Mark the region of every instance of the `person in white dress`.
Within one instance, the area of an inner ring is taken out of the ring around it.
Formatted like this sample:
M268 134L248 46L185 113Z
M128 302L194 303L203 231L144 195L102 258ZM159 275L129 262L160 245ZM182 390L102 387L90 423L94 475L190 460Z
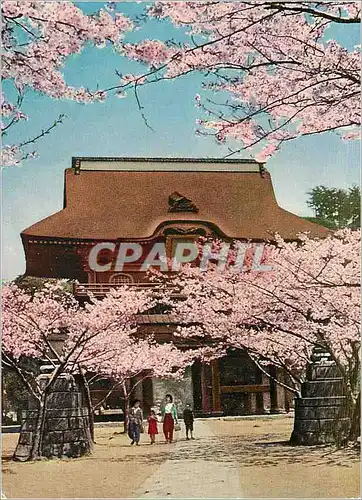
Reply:
M177 416L177 410L172 397L170 394L167 394L165 398L165 404L162 410L163 430L165 437L166 443L172 443L173 439L174 426L178 423Z

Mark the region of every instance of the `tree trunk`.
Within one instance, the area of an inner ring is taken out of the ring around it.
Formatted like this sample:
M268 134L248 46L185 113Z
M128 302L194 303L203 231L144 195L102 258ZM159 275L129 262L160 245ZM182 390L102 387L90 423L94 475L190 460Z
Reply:
M91 404L89 407L89 427L91 438L93 443L95 443L94 436L94 414L93 409Z
M359 393L353 408L352 407L351 416L351 425L349 435L349 440L352 441L356 442L358 437L360 437L361 433L361 404L360 393Z
M82 369L80 367L80 372L82 377L83 383L85 390L85 395L86 403L88 408L89 416L89 429L92 441L94 444L94 413L91 398L91 394L88 381L85 376Z
M124 400L124 433L127 434L128 428L128 423L129 409L130 395L126 394L125 393Z
M31 450L29 460L37 460L41 455L41 447L43 439L43 435L45 426L46 400L48 391L44 391L41 395L38 408L38 413L35 428L33 432L33 441Z

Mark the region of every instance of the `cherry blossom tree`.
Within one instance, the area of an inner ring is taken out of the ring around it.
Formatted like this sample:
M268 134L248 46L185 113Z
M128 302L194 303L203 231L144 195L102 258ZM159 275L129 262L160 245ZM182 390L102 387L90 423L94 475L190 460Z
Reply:
M300 396L300 385L305 379L306 369L315 346L323 348L339 368L348 402L348 409L353 420L352 432L359 434L360 368L360 232L344 229L322 240L313 240L302 234L297 242L287 243L277 236L277 245L270 246L266 261L271 269L249 270L241 273L233 271L232 264L220 272L220 263L212 265L205 271L185 266L180 275L172 279L182 290L185 299L174 304L174 314L178 315L180 323L179 332L183 338L188 337L204 342L211 339L225 348L232 347L244 349L267 376L271 377L265 366L269 364L279 367L289 375L289 384L277 378L277 382Z
M46 399L56 380L63 372L80 374L85 384L87 399L90 416L90 433L93 438L93 411L97 405L92 404L90 392L92 382L101 377L109 379L112 383L109 391L104 400L116 389L120 387L124 390L125 406L127 411L131 394L140 383L148 377L181 379L185 369L196 359L211 359L213 352L210 348L179 349L171 342L162 344L155 341L152 337L142 338L138 329L137 317L155 306L155 299L150 291L138 290L126 286L111 290L102 300L91 297L82 307L72 294L64 289L66 282L49 283L31 294L12 284L3 287L3 320L2 359L5 366L15 372L37 404L38 410L37 423L33 438L33 447L30 459L39 457L39 449L46 417L45 407ZM45 386L39 381L37 369L29 369L28 359L45 361L54 368ZM55 347L54 334L62 334L62 344L61 349Z
M37 405L38 413L36 429L34 433L31 459L37 458L40 452L39 447L44 429L46 399L57 378L64 372L73 373L82 372L83 368L103 362L114 354L111 348L117 344L120 353L123 346L128 349L132 342L132 336L137 329L135 316L149 309L153 300L146 292L130 290L126 287L112 292L103 301L94 299L83 308L70 293L64 293L61 283L47 285L32 296L12 284L3 288L2 345L2 359L4 364L18 375ZM35 370L29 370L23 358L42 359L54 367L48 381L44 386L40 383ZM63 333L63 342L61 351L57 350L52 342L53 335Z
M113 90L122 96L127 87L133 86L141 110L138 94L138 86L165 80L170 80L196 71L205 74L204 84L194 99L201 112L197 133L214 136L220 143L230 139L240 145L232 148L230 154L247 149L260 161L266 160L285 142L301 136L338 130L346 140L356 138L360 118L358 101L360 78L359 46L349 50L335 40L329 39L328 28L338 25L348 33L360 20L360 3L355 1L295 2L248 1L242 2L157 2L148 8L147 13L150 17L189 29L190 43L145 39L135 44L123 43L123 35L133 27L132 21L117 11L115 2L109 2L95 15L87 15L73 2L39 2L6 0L2 4L2 36L3 40L2 75L6 91L1 97L2 131L6 136L14 125L28 118L21 109L26 89L32 89L55 99L64 98L84 103L104 100ZM119 73L121 82L106 89L93 91L85 87L75 88L67 83L61 71L70 57L81 52L88 43L98 47L110 46L122 55L148 65L150 70L138 76ZM4 144L2 164L13 165L36 154L28 148L64 120L60 115L53 123L19 144Z
M196 105L200 108L201 116L198 121L198 134L213 135L220 143L230 139L240 145L230 149L230 155L247 149L260 161L265 161L278 150L282 143L296 138L331 131L338 131L346 139L356 139L360 122L359 101L360 71L360 47L349 50L328 35L332 26L342 27L346 35L360 22L360 1L290 2L253 1L239 2L208 2L157 2L148 8L148 15L153 18L170 21L177 27L188 30L190 42L144 40L138 43L124 45L124 54L149 66L149 71L141 75L123 75L122 87L143 85L176 78L196 71L205 74L202 96L195 94Z
M98 47L110 46L118 47L124 34L132 28L132 22L106 4L96 15L87 15L72 2L22 1L3 1L1 8L2 30L2 75L4 92L1 97L2 134L6 135L14 125L29 118L21 110L26 90L31 89L55 99L64 98L84 103L104 100L106 96L104 92L81 87L76 88L66 83L62 70L70 56L78 54L89 44ZM37 154L28 148L47 134L63 120L64 116L60 115L54 122L35 135L18 144L5 144L2 151L2 165L14 165L25 159Z
M111 356L105 355L104 359L95 363L91 362L83 367L92 375L87 384L90 391L93 383L101 379L111 380L111 385L105 396L93 405L93 410L103 404L115 390L121 388L123 392L125 413L124 426L124 432L127 432L129 407L131 397L135 390L145 379L156 378L178 380L183 378L186 367L190 366L196 359L210 359L214 353L210 348L196 347L192 349L181 349L175 346L173 342L159 343L151 335L147 338L134 341L125 347L115 346Z

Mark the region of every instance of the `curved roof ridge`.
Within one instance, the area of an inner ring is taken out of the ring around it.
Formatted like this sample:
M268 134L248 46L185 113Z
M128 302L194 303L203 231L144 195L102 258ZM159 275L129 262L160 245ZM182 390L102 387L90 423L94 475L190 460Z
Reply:
M279 207L276 200L270 175L258 175L254 172L194 171L87 171L80 175L74 175L74 169L66 169L65 174L65 193L66 205L64 209L24 230L22 234L34 237L101 240L138 239L152 236L160 225L165 222L186 221L193 222L204 221L214 225L229 238L269 240L271 233L277 232L286 239L294 239L297 233L308 231L315 236L325 236L328 232L326 228L305 220ZM181 197L177 210L170 210L169 197L176 191Z

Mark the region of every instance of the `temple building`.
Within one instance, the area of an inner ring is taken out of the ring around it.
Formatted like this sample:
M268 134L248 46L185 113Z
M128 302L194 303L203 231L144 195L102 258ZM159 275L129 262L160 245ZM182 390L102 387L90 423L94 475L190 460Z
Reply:
M111 250L106 248L98 254L98 263L102 268L99 272L89 265L89 252L99 243L113 244L115 255L120 244L126 242L139 243L148 252L156 242L164 242L167 254L171 257L178 242L194 241L200 236L220 238L225 241L235 240L257 242L271 241L277 232L286 240L294 240L298 233L307 231L312 237L324 237L329 232L324 227L314 224L279 207L275 197L271 178L264 165L251 160L112 158L76 158L72 159L72 167L65 171L63 209L26 229L21 235L26 257L26 275L49 278L66 278L75 280L74 293L79 300L84 300L89 292L102 297L112 288L126 284L139 287L149 286L146 273L142 268L142 256L138 261L126 263L120 273L116 268ZM199 414L219 414L232 415L282 411L290 407L292 396L258 370L245 353L234 350L227 356L208 365L195 363L181 382L149 380L140 385L138 395L146 408L159 404L166 391L174 394L177 402L191 402ZM140 327L145 334L149 333L164 341L172 338L172 333L177 326L168 314L148 314L139 318Z

